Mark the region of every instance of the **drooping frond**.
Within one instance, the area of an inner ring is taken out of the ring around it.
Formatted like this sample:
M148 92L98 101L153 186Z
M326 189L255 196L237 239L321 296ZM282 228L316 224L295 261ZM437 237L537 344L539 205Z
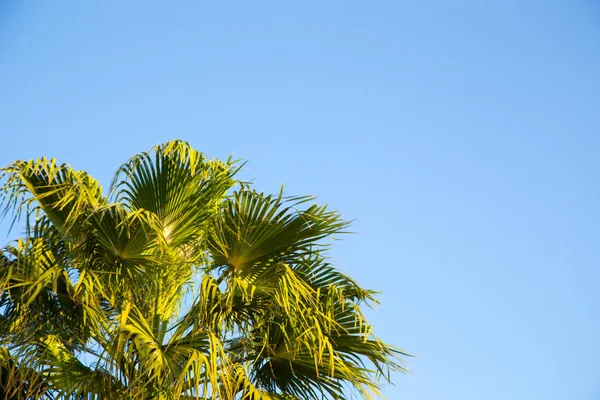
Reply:
M6 347L0 347L0 398L5 399L23 399L27 398L44 399L53 399L47 380L34 366L23 363L13 356Z
M89 211L107 203L102 194L102 190L97 181L83 171L75 171L67 164L57 165L55 159L43 158L29 161L17 161L4 168L0 169L0 181L5 181L0 190L3 196L0 208L4 208L4 215L13 210L17 219L24 212L28 218L38 216L41 212L48 218L54 228L66 238L76 239L78 234L85 225L84 221Z
M376 292L361 288L356 281L341 272L327 262L325 258L316 251L301 259L301 260L293 265L294 270L304 279L308 282L310 286L316 289L321 289L324 293L333 287L337 288L341 293L343 297L357 302L365 301L375 303L377 302L374 296Z

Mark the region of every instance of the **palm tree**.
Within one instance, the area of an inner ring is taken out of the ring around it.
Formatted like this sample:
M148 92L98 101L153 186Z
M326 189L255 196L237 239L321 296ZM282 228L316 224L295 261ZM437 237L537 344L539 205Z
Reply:
M233 177L239 168L234 161L210 160L184 142L172 141L135 156L118 169L107 197L99 183L86 173L45 158L15 162L0 170L2 197L1 209L18 219L25 218L25 236L0 251L0 393L6 398L104 399L344 399L354 394L367 399L378 395L381 376L389 381L389 371L403 371L402 351L376 338L358 306L375 303L374 292L365 289L329 264L325 255L330 238L343 232L349 225L336 213L313 203L313 197L288 197L259 193Z

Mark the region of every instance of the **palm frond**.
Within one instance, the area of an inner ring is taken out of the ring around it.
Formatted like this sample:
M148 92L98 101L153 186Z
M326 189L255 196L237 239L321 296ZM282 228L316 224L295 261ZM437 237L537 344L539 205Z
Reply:
M111 191L116 201L126 206L131 210L146 210L155 214L161 223L165 240L173 246L177 246L192 242L202 235L205 223L216 211L223 197L235 182L232 177L237 168L229 161L224 163L217 160L207 160L204 155L182 141L173 141L155 147L149 152L140 153L132 158L118 170L111 186Z
M88 211L105 204L106 200L102 195L102 189L96 180L83 171L77 171L67 164L57 165L55 159L43 158L26 162L22 161L16 161L8 166L0 169L0 181L5 181L0 191L3 195L0 207L4 215L13 211L16 219L24 213L28 219L44 214L52 224L64 237L75 238L84 226L83 221ZM74 228L75 232L70 232Z
M54 397L46 379L40 371L30 365L23 364L10 353L6 347L0 347L0 398L5 399L23 399L27 398L44 399L53 399Z
M233 197L227 200L220 215L216 220L213 233L210 238L209 243L214 267L228 267L229 271L237 271L240 275L250 279L255 271L267 268L279 262L290 264L297 262L301 257L309 254L319 247L326 247L320 241L329 236L342 233L348 225L337 213L330 211L325 207L314 204L303 210L297 210L298 205L314 200L309 196L284 199L281 193L277 196L267 195L245 188L234 193Z

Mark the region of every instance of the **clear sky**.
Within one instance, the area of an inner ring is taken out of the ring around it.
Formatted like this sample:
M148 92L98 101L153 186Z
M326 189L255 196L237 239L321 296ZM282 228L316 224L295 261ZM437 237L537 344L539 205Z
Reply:
M389 399L414 400L600 399L600 5L594 1L354 1L202 2L2 0L0 6L0 164L45 155L87 170L107 186L115 169L131 155L164 141L180 137L215 158L232 155L249 161L242 177L254 179L259 190L276 191L283 182L288 194L314 194L354 221L355 233L338 242L330 255L339 267L368 287L382 291L380 308L368 314L381 337L419 356L411 361L412 375L394 375L395 386L384 389Z

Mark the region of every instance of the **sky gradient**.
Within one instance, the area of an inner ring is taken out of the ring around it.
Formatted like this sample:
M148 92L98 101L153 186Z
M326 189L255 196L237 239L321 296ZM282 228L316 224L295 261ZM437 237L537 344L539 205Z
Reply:
M367 287L381 291L382 306L368 315L380 337L418 356L410 361L411 375L393 375L394 386L383 391L390 400L600 399L600 181L600 5L592 1L265 2L8 1L0 2L0 164L47 155L87 171L107 186L116 168L133 154L178 137L213 157L233 156L248 161L241 177L255 180L257 189L276 192L283 183L287 194L313 194L354 222L354 233L337 242L330 255L335 264Z

